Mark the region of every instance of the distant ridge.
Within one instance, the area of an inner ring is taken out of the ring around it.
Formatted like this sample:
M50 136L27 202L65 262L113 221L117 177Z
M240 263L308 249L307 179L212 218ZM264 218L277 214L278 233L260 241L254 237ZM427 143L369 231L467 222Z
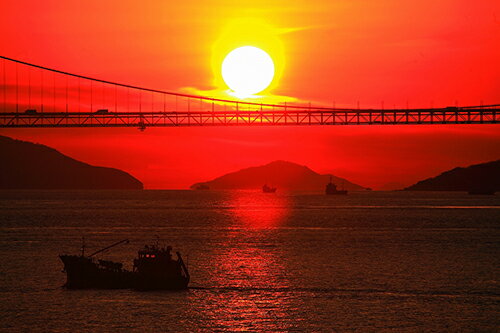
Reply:
M5 136L0 136L0 154L1 158L0 169L0 189L135 189L143 189L143 183L124 171L112 168L92 166L74 159L62 154L56 150L47 146L13 139Z
M342 178L327 174L323 175L317 173L305 166L286 161L278 160L262 166L252 167L247 168L221 176L210 181L197 183L192 185L190 189L195 189L201 186L205 185L212 189L260 189L265 183L277 187L279 191L283 189L290 190L324 191L326 185L329 181L331 176L333 182L339 186L351 191L363 190L366 188Z
M406 188L404 190L417 191L467 191L479 189L492 189L496 191L500 191L500 160L474 165L465 168L459 167L444 172L438 176L420 181L413 185Z

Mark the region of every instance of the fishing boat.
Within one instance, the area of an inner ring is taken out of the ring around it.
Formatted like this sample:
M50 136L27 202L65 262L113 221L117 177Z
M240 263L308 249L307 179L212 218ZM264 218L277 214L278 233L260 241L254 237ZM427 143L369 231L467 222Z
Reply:
M138 252L138 256L133 262L133 271L129 271L123 268L123 263L96 259L96 255L121 244L130 242L126 239L96 251L89 255L85 255L85 243L82 247L82 253L78 255L63 255L59 256L64 265L64 271L67 276L65 287L69 289L125 289L148 290L172 290L187 289L190 279L190 275L180 253L176 252L177 258L173 259L171 254L172 250L171 246L161 248L157 245L146 246Z
M345 190L339 190L337 189L337 185L332 182L332 176L330 176L330 180L328 184L326 186L325 193L328 195L347 195L349 191Z
M206 184L198 184L192 188L195 190L210 190L210 187Z
M277 189L276 187L272 187L267 185L268 184L264 184L262 188L262 191L265 193L275 193Z

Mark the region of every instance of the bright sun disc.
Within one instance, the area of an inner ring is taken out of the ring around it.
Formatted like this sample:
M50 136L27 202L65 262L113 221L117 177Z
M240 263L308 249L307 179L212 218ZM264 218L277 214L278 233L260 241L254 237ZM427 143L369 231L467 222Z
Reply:
M267 88L273 80L275 70L272 58L264 51L258 48L251 46L244 46L235 49L226 56L222 64L222 75L223 79L227 85L237 96L242 97L248 96L259 93Z

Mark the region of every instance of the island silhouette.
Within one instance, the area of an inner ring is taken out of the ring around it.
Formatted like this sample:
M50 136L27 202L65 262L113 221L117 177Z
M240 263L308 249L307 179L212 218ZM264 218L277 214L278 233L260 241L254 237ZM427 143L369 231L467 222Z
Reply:
M500 160L472 165L466 168L458 167L444 172L437 176L420 181L404 189L410 191L467 191L473 193L493 193L500 190Z
M95 166L73 159L48 146L19 140L0 135L0 152L2 159L0 166L0 189L100 189L133 190L144 189L141 181L124 171L114 168ZM213 190L262 189L264 185L280 190L314 191L324 191L325 187L331 180L340 189L351 191L361 191L370 189L343 178L329 174L320 174L303 165L283 160L277 160L264 165L245 168L240 170L223 175L211 180L193 184L190 188L194 190ZM500 190L500 160L463 167L458 167L444 172L434 177L425 179L403 189L407 191L464 191L474 194L492 194Z
M257 189L261 189L265 183L280 190L324 191L326 184L329 183L331 177L333 183L342 189L353 191L358 191L367 190L363 186L356 184L346 179L330 174L320 174L312 170L308 167L291 162L281 160L277 160L261 166L250 167L234 172L229 173L209 181L196 183L189 188L194 189L204 189L208 188L216 190Z
M0 135L0 154L2 158L0 165L0 189L97 189L136 190L143 189L142 182L122 170L105 167L93 166L76 160L61 153L54 149L47 146L14 139Z

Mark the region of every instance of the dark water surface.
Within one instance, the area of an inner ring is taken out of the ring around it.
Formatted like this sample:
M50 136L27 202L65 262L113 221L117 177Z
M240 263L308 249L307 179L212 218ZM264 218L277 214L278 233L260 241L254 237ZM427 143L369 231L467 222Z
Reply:
M58 332L81 331L97 332L222 331L327 331L459 332L498 331L500 322L500 196L484 197L455 193L353 193L347 196L325 196L320 194L190 191L1 191L0 196L0 332ZM129 269L137 250L145 244L155 242L156 236L182 252L189 263L193 289L181 292L138 292L130 290L102 290L68 291L61 288L65 281L58 253L79 253L82 235L91 251L128 237L132 242L105 253L102 258L123 261Z

